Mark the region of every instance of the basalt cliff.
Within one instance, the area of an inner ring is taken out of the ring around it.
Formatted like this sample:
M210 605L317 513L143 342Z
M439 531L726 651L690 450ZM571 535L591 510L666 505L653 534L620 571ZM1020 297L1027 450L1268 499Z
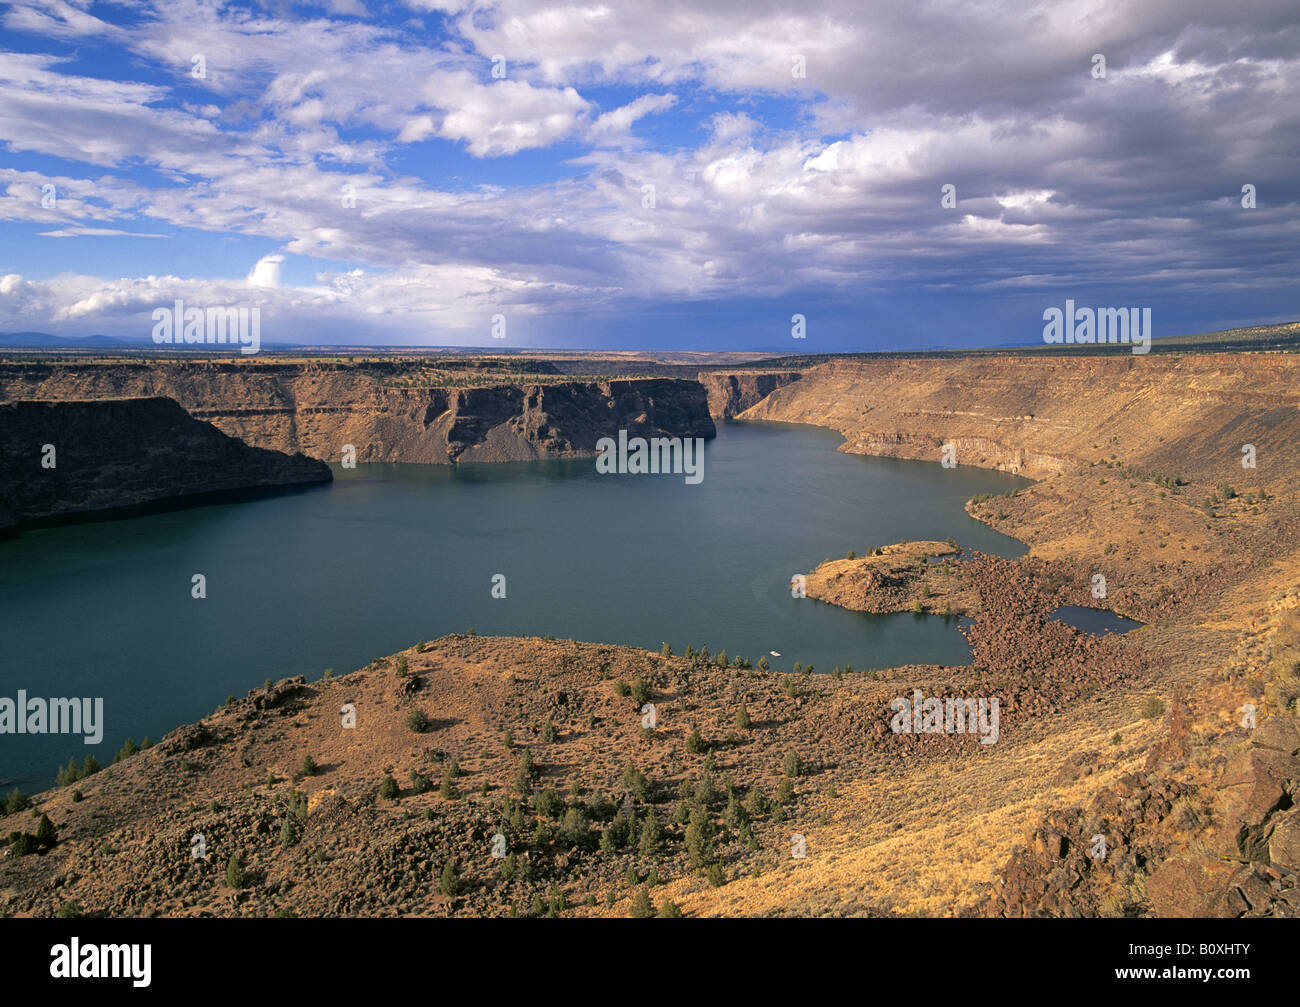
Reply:
M90 363L0 362L0 402L21 399L96 399L126 396L165 396L178 402L187 412L252 445L339 462L350 444L357 462L406 462L442 464L477 461L515 461L595 454L597 441L625 429L630 437L674 436L711 438L716 434L705 391L697 382L672 378L617 378L606 380L566 380L549 375L487 374L430 375L420 369L330 360L254 361L166 360L145 362L114 360Z
M178 499L198 500L213 494L279 488L331 481L330 466L318 460L248 445L191 416L171 399L157 397L90 401L22 401L0 404L0 532L42 521L73 518Z

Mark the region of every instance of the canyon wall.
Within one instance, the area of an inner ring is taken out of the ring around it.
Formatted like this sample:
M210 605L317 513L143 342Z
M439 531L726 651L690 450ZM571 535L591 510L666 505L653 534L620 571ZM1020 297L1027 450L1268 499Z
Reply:
M698 374L698 380L707 392L710 415L719 418L734 418L755 405L776 389L797 381L802 377L802 372L794 371L722 373L711 371L703 371Z
M780 386L736 415L742 418L820 424L840 431L846 437L845 452L939 461L944 443L955 444L957 462L1005 470L1040 479L1106 458L1168 474L1201 475L1228 483L1242 479L1242 446L1249 444L1257 449L1259 479L1271 484L1300 467L1300 357L1282 354L1116 356L984 356L833 362L809 368L800 380ZM715 375L715 383L724 387L727 375Z
M662 378L528 382L515 376L479 377L465 387L404 386L379 365L324 361L261 362L152 360L139 362L12 362L0 364L0 402L21 399L96 399L129 396L167 396L191 414L252 445L334 461L341 460L344 445L353 444L358 462L454 463L460 461L509 461L594 454L597 440L625 428L631 436L716 436L705 390L696 381Z
M250 446L191 416L166 397L93 401L39 402L24 401L0 404L0 530L10 530L31 522L203 494L324 482L333 479L329 466L322 461Z

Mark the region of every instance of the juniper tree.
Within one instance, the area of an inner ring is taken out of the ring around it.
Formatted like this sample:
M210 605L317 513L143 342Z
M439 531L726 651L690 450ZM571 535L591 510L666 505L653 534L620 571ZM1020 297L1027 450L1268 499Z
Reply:
M455 866L454 860L449 859L444 865L440 879L440 890L442 894L454 897L460 893L460 881Z
M232 853L228 861L225 872L226 886L237 890L242 889L247 885L247 878L240 858L237 853Z
M646 888L641 888L633 900L630 913L632 918L651 918L655 914L652 906Z
M42 814L38 826L36 833L36 839L39 844L44 847L53 847L57 842L57 829L46 814Z

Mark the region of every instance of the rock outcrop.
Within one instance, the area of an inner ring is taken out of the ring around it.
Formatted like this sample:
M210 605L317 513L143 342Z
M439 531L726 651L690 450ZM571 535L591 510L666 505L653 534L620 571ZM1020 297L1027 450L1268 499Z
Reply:
M738 416L761 401L777 389L799 380L803 376L801 371L750 372L722 373L702 370L698 377L700 384L706 389L710 414L715 417L729 419Z
M532 381L518 374L406 371L378 362L299 360L287 361L164 360L144 362L13 362L0 364L0 401L30 398L63 400L163 395L176 400L187 412L252 445L334 461L341 460L345 445L353 445L357 462L406 462L445 464L463 461L513 461L594 454L597 440L626 428L630 436L714 437L716 433L704 388L696 381L667 378Z
M846 437L845 452L940 461L943 444L954 444L957 464L1001 469L1038 479L1072 470L1103 457L1119 457L1130 465L1191 475L1191 470L1212 471L1221 482L1242 479L1242 445L1253 444L1261 458L1267 452L1277 472L1300 467L1297 379L1300 363L1292 354L1155 355L1147 357L1117 356L980 356L834 361L809 368L799 380L777 388L737 415L743 418L819 424L839 431ZM729 375L716 373L710 380L724 386Z
M252 447L191 416L171 399L159 397L94 401L24 401L0 404L0 531L31 523L214 493L327 482L334 478L327 464L310 458Z

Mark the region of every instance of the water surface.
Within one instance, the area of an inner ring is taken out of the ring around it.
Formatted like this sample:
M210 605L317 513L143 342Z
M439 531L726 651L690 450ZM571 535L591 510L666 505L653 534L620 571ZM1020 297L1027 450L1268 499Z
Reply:
M1140 627L1144 624L1107 610L1078 606L1061 606L1050 613L1050 617L1095 636L1102 636L1114 633L1124 633Z
M826 558L904 539L944 539L1004 556L1021 555L1024 547L969 518L962 505L973 494L1008 491L1028 481L992 471L838 453L839 435L818 428L780 424L724 424L705 450L705 480L688 486L681 475L598 475L592 459L460 466L367 465L335 470L336 482L307 492L96 523L33 530L0 545L0 629L4 640L0 695L102 696L108 726L97 749L70 737L0 735L0 776L32 788L48 784L56 765L92 752L106 765L126 737L155 739L269 678L350 670L414 642L473 627L478 633L543 635L683 651L687 643L757 659L775 649L774 668L811 663L820 673L847 662L860 669L912 662L965 663L970 652L954 621L903 614L872 616L790 596L789 578ZM207 599L191 599L191 576L206 575ZM506 576L506 599L491 597L493 575Z

